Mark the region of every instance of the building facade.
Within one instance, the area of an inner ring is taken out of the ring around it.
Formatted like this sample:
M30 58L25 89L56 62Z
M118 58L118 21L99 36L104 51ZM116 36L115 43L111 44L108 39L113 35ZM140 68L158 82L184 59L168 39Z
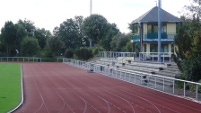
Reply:
M137 31L137 32L133 34L133 43L139 45L140 52L151 53L158 53L158 7L156 6L132 22L132 26L137 26L138 27L133 27L133 32L134 31ZM161 52L166 53L168 53L173 52L174 48L174 38L176 34L176 29L178 24L181 25L182 21L178 18L162 9L161 10ZM134 29L134 28L137 29L135 30Z

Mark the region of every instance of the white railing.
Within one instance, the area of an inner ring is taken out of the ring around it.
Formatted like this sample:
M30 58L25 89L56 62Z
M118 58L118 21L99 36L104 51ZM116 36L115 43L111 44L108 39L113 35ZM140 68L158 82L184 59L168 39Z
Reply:
M124 57L134 57L132 58L136 57L136 53L134 52L123 52L109 51L99 51L99 57L104 58L111 58Z
M158 60L158 56L159 52L140 52L139 55L139 60L142 61L157 61ZM172 59L172 52L160 52L161 57L161 61L163 62L167 62L171 63Z
M183 80L170 77L166 77L138 71L133 71L131 70L118 68L105 65L97 64L84 61L77 60L73 59L63 59L63 63L64 63L81 68L86 69L91 72L94 72L102 74L106 76L118 79L135 84L142 86L147 87L164 92L170 94L174 95L191 99L196 100L200 102L201 100L201 84L199 83Z
M41 62L41 58L35 57L0 57L0 62Z

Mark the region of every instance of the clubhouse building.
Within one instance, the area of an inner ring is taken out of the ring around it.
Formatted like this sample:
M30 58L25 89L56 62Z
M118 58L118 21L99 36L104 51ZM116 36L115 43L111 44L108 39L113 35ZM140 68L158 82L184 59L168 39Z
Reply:
M143 54L143 56L150 59L150 57L154 58L158 56L153 54L158 54L158 7L156 6L138 18L132 21L132 26L139 26L137 27L133 27L133 31L138 31L133 34L133 44L138 45L141 54ZM176 29L177 25L181 25L182 21L177 17L169 13L162 9L161 10L161 52L167 54L172 53L174 50L174 38L176 34Z

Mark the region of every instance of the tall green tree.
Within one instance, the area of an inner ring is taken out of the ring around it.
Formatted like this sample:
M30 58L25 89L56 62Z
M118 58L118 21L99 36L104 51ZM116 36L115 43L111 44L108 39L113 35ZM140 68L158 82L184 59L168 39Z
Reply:
M34 24L35 23L29 20L24 19L26 20L22 21L24 20L20 20L19 19L18 24L22 24L20 25L24 26L25 30L26 30L27 34L29 37L33 37L34 35L34 31L35 33L36 28Z
M46 44L46 39L50 38L51 36L51 35L50 31L46 30L43 28L42 29L38 28L38 30L37 28L34 34L34 36L37 40L38 38L39 45L41 49L45 49L44 48Z
M183 59L187 57L186 55L191 51L192 39L190 36L191 30L192 32L191 28L193 27L192 24L192 20L190 19L185 18L187 17L182 16L181 18L183 22L182 27L181 25L178 29L178 32L175 38L175 44L176 44L178 48L175 48L177 56L177 58Z
M70 48L74 49L80 47L82 44L82 40L80 36L80 32L78 24L74 21L76 20L71 19L67 19L67 20L60 24L60 27L55 27L54 31L54 35L62 40L65 44L66 48Z
M14 22L8 21L6 21L4 26L1 30L2 43L6 46L6 50L7 56L9 56L11 52L11 50L14 50L15 49L13 45L15 45L16 31L16 29L13 23Z
M113 37L111 43L111 47L113 51L125 51L125 48L124 47L128 44L126 43L130 42L129 37L127 35L120 33L117 34L117 35Z
M15 38L16 36L15 43L15 47L19 53L21 50L21 45L23 38L27 36L27 33L24 26L22 24L18 23L16 24L15 25L16 31Z
M183 76L182 76L184 79L197 82L198 81L201 79L201 57L201 23L199 17L198 17L194 15L193 18L193 19L184 20L184 23L182 27L180 28L179 28L177 36L175 38L175 42L178 46L178 50L175 52L177 53L177 57L179 57L179 59L176 59L176 61L178 65L179 66Z
M106 36L108 28L108 22L105 17L101 16L103 15L94 14L90 16L85 19L83 23L83 31L85 35L86 37L87 35L87 38L92 40L95 44L98 44L102 38Z
M104 49L105 47L105 50L110 51L111 49L110 43L111 43L113 37L119 33L119 29L117 28L116 24L113 23L113 24L108 23L108 27L107 30L108 28L107 32L106 36L105 36L101 39L100 44Z
M46 44L48 51L49 49L53 57L58 56L62 53L62 49L64 49L65 45L63 41L59 38L56 37L52 37L47 39L47 44ZM63 53L64 55L64 52Z
M36 38L32 37L30 37L26 36L23 40L22 42L21 49L21 53L23 56L27 56L31 57L35 55L37 55L38 50L39 52L40 47L38 43L38 40Z

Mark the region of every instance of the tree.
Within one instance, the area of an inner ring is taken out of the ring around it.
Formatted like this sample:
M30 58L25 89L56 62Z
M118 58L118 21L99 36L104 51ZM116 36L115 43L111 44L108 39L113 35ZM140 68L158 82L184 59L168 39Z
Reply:
M193 15L198 17L201 18L201 0L189 0L191 1L190 5L186 5L185 7L188 13L189 12L191 12L186 14L191 17L193 16Z
M186 57L186 56L191 50L190 51L192 40L192 38L190 36L190 31L191 33L190 29L194 26L192 26L192 21L190 19L186 19L186 17L182 16L181 18L183 22L183 25L178 28L178 32L175 38L175 44L176 44L178 48L179 49L175 48L176 49L177 57L181 59L187 58Z
M93 57L93 53L91 49L86 47L82 47L84 48L76 49L75 54L76 55L78 59L83 60L87 60Z
M98 44L101 39L106 36L108 28L108 23L106 19L106 18L103 17L103 16L96 14L94 14L90 16L85 19L83 23L83 27L82 28L84 33L87 37L87 38L92 40L95 44Z
M1 30L2 36L1 34L2 39L2 43L6 46L6 50L7 56L9 56L11 52L11 50L14 50L15 49L13 45L15 45L16 30L14 25L13 22L9 21L7 21L4 26Z
M52 37L47 39L47 45L46 43L47 49L49 49L53 57L61 55L62 51L61 50L65 47L64 42L60 39L56 37Z
M37 53L40 48L38 42L39 41L35 38L26 36L23 40L22 42L21 49L22 52L20 53L25 56L30 56L31 57L35 55L37 55Z
M112 38L111 47L112 50L115 51L125 51L125 48L124 48L130 40L129 41L129 37L124 34L118 33L117 35Z
M34 33L36 29L36 27L35 27L33 22L29 20L27 20L25 19L24 21L20 20L19 19L18 24L22 24L20 25L24 26L25 29L27 33L28 37L33 37L34 35Z
M51 37L51 35L50 31L43 29L45 28L39 29L40 28L36 29L35 33L34 34L34 38L35 36L37 40L38 38L39 45L41 49L44 49L46 43L46 39L50 37Z
M178 34L175 38L175 42L178 46L177 55L180 59L181 60L176 59L176 61L178 65L179 66L183 76L184 76L184 79L198 82L201 78L201 61L200 63L201 59L201 25L199 17L195 17L195 15L192 20L187 20L187 24L185 21L183 27L179 28L178 33Z
M119 33L119 29L117 28L116 24L113 23L113 24L108 23L108 31L106 35L106 36L101 39L100 44L104 49L105 47L105 50L110 51L111 49L110 43L111 43L113 37Z
M16 36L15 43L15 47L19 53L21 50L21 45L23 38L27 36L27 33L23 25L19 23L15 24L16 31L15 38Z
M72 19L68 19L65 21L61 24L60 23L60 27L56 27L54 31L55 36L61 39L65 44L66 48L70 48L74 49L80 47L82 43L82 40L80 36L80 32L78 24Z

